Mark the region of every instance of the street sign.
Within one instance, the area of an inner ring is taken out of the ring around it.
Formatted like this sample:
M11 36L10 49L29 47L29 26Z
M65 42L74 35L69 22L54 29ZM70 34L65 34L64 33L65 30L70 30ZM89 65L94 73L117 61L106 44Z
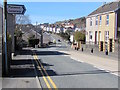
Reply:
M10 4L7 4L7 12L10 14L24 14L26 10L25 6L23 5Z

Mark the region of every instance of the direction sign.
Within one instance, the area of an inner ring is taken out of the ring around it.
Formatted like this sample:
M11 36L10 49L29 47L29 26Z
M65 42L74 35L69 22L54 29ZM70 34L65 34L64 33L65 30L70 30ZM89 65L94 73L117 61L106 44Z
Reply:
M25 6L23 5L10 4L7 4L7 12L10 14L24 14L26 10Z

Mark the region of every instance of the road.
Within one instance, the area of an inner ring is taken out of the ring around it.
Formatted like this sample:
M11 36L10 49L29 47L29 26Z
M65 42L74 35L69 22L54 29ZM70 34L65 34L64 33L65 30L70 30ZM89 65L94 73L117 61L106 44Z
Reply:
M40 80L40 84L42 88L118 88L118 77L103 70L96 68L92 65L88 64L84 62L77 61L73 59L70 58L67 53L63 53L59 50L70 51L69 47L67 47L67 44L63 41L58 43L56 45L52 45L48 48L40 48L32 49L33 54L33 58L36 62L35 63L39 80ZM50 37L55 39L57 40L62 38L57 37L54 35L53 35Z

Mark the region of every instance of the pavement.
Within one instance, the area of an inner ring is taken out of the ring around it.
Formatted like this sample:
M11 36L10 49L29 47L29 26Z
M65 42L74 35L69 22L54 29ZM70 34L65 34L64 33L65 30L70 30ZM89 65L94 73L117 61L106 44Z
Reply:
M118 46L118 50L117 50L114 52L108 52L108 55L104 54L106 53L102 51L99 51L99 47L94 45L88 46L90 45L82 45L83 48L83 52L82 51L80 48L79 51L80 52L84 53L85 54L91 54L91 48L93 48L93 52L92 55L100 57L107 58L115 60L118 60L118 56L120 52L119 47L120 49L120 43Z
M10 77L6 77L2 78L2 87L3 89L8 88L17 88L15 89L20 88L41 88L39 81L37 78L37 74L36 73L34 64L32 60L33 60L33 57L30 50L26 48L27 49L23 49L21 52L17 53L17 56L13 57L13 60L11 62L11 68Z

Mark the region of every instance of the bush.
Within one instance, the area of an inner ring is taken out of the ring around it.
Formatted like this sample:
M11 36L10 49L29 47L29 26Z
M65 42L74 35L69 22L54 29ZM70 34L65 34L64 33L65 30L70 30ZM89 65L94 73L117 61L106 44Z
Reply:
M29 39L29 46L34 47L35 47L35 45L39 44L39 39Z
M59 34L63 39L68 40L70 39L70 35L67 34L69 33L61 33Z
M74 34L75 40L79 42L80 41L85 41L85 34L84 34L79 31L75 32L75 36Z

